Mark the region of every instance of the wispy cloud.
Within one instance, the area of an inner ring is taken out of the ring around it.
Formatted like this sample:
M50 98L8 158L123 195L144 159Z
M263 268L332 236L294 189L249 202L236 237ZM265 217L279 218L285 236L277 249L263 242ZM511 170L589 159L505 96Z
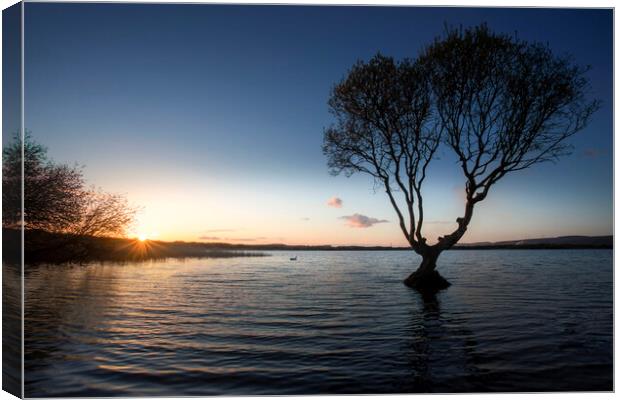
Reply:
M442 225L456 223L456 222L449 221L445 220L427 220L429 221L424 221L424 224L437 225Z
M267 237L255 237L253 238L229 238L226 240L233 241L250 242L254 241L263 240L267 239Z
M304 217L300 219L303 221L308 221L311 219L308 217Z
M340 208L342 207L343 203L342 199L339 198L334 196L329 199L328 198L327 204L329 207Z
M347 226L354 228L367 228L371 227L376 224L390 222L388 221L366 216L361 214L356 213L349 216L343 216L339 218L347 221Z
M452 187L452 191L454 195L459 201L463 201L463 203L466 199L466 194L464 186L460 186L456 185Z
M602 150L595 148L587 148L583 151L583 155L588 158L593 158L591 159L597 158L602 155Z
M262 237L240 238L224 237L212 236L200 236L199 239L202 240L210 241L231 242L250 242L264 240L268 238L266 237Z

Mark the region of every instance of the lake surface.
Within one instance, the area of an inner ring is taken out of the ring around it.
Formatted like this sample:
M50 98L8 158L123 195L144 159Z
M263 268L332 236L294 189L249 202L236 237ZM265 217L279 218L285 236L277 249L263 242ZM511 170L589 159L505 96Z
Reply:
M425 299L401 283L420 261L412 252L270 252L271 256L255 258L173 260L122 265L44 266L29 269L26 279L25 344L26 396L114 396L367 393L512 391L612 390L613 263L611 250L474 250L445 252L439 259L439 270L453 285L433 298ZM288 261L295 254L299 261Z

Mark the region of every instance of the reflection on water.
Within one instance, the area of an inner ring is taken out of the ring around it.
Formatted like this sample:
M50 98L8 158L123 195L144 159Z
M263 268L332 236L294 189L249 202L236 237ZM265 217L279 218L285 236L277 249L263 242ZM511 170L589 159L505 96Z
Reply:
M434 297L424 298L401 283L417 260L410 252L302 252L294 263L287 252L273 252L273 257L174 261L124 265L44 266L31 269L26 278L26 396L60 396L369 393L495 391L612 390L612 252L595 250L539 251L503 251L451 251L442 256L440 269L454 285Z
M15 265L3 262L2 269L2 389L18 397L21 397L22 389L22 317L21 298L22 294L21 285L21 269L19 265ZM13 251L16 249L11 248L7 250L5 246L5 251Z

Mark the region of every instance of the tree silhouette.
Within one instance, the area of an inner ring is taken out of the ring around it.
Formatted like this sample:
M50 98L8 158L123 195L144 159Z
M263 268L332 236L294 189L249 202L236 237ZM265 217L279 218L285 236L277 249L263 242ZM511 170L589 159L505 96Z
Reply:
M522 41L510 36L492 33L484 24L470 29L452 29L425 49L416 60L395 61L379 54L366 63L357 62L343 81L336 85L329 100L329 107L336 120L325 132L323 150L332 174L361 172L371 175L385 190L398 217L400 228L414 251L422 256L421 265L404 281L407 285L423 291L433 291L447 287L449 283L436 272L436 262L441 252L454 246L464 235L472 218L475 205L486 198L492 186L510 172L522 170L542 162L553 161L571 151L566 139L582 129L599 106L599 102L587 99L588 82L585 76L587 69L573 65L569 58L555 56L547 46ZM430 245L423 234L424 214L422 187L429 166L440 144L454 153L465 178L465 207L463 216L457 219L457 228Z
M84 183L81 170L77 167L55 164L48 160L46 148L32 140L28 132L24 138L23 144L24 192L24 213L25 227L29 229L39 229L53 232L64 231L79 221L80 210L80 197ZM3 149L3 226L15 228L21 226L22 212L21 196L22 192L22 141L20 135L16 133L12 142Z
M127 228L132 224L136 210L130 206L126 198L121 195L102 192L103 191L92 189L83 191L80 198L81 202L80 212L78 221L72 226L70 232L77 235L98 236L124 236Z
M23 210L24 228L28 230L41 230L54 233L64 233L74 235L103 236L122 235L133 220L136 210L129 205L122 195L104 193L96 189L86 188L81 167L57 164L48 159L46 148L33 140L28 132L23 139L24 169L24 206ZM20 228L22 221L21 187L22 179L22 141L20 135L15 135L14 140L3 149L3 226L9 228Z

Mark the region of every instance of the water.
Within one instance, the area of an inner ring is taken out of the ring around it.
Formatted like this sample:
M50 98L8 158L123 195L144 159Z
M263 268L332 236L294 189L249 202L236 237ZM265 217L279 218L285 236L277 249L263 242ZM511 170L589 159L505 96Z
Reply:
M448 251L440 257L440 271L454 286L427 300L401 283L419 260L410 252L298 252L298 261L289 261L292 252L272 252L272 257L153 262L127 265L45 266L30 269L26 279L26 396L117 396L437 392L508 391L612 390L613 252L605 250Z

